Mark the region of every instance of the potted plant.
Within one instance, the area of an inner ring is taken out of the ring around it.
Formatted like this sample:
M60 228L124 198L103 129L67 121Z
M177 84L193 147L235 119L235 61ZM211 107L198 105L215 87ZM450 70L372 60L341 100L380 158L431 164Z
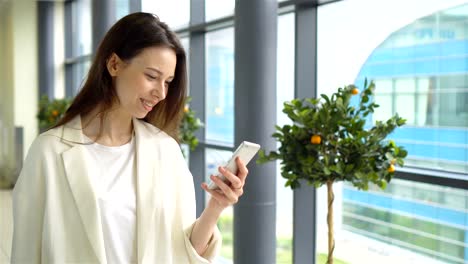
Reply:
M181 141L181 144L185 144L189 147L190 151L193 151L199 143L199 141L195 135L195 132L204 125L199 118L196 117L196 113L190 108L189 109L189 104L192 98L187 96L186 101L186 105L184 109L184 113L179 131L179 137Z
M72 100L70 98L58 99L49 99L47 95L42 95L39 102L39 107L37 117L39 121L39 129L41 133L45 131L57 123L62 117L70 105Z
M359 189L366 190L371 182L383 189L394 175L396 165L403 166L407 151L386 138L395 128L405 124L405 120L396 114L385 122L377 121L371 127L368 121L370 116L378 106L372 99L375 84L366 80L364 84L364 90L360 93L356 85L349 85L339 89L330 97L323 94L318 98L295 99L290 102L285 102L283 111L293 121L293 125L276 126L276 132L272 135L281 145L277 151L272 151L267 154L264 150L260 150L258 163L264 163L268 161L281 160L281 175L288 180L285 185L295 189L301 186L300 181L303 180L315 187L326 185L328 196L328 212L327 216L328 232L328 263L333 264L334 239L333 228L333 184L340 181L347 181ZM352 105L351 100L353 96L359 96L357 105Z

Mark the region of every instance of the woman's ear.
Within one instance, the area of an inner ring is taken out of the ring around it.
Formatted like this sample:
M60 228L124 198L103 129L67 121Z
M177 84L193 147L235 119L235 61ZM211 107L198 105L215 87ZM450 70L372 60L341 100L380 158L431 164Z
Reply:
M118 73L122 66L122 62L118 55L114 53L112 53L112 54L107 61L106 64L109 73L112 77L116 77Z

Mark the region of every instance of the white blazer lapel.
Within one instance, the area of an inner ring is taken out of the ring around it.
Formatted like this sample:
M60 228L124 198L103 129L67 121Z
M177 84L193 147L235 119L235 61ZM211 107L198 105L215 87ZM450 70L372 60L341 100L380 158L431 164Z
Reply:
M81 127L81 119L78 117L73 120L64 126L62 138L62 142L73 146L68 150L62 153L62 157L66 175L68 181L76 203L83 224L90 243L91 244L100 263L106 263L104 243L100 218L99 208L97 203L97 199L90 176L89 166L85 157L85 150L83 145L79 144L84 142Z
M136 138L136 161L137 175L136 179L137 205L137 236L138 250L137 254L138 258L138 263L143 263L147 247L150 242L148 236L152 235L148 229L150 226L154 225L153 220L155 204L155 199L154 195L155 189L155 185L154 176L155 166L154 162L156 153L152 138L154 137L141 121L134 119L133 122Z

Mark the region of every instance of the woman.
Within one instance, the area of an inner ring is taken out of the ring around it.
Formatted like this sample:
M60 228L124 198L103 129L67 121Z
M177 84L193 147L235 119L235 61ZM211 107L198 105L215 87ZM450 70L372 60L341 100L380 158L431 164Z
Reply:
M210 177L221 189L217 191L209 190L204 182L201 187L212 196L200 217L195 220L195 200L193 181L176 140L186 93L186 60L184 51L175 34L155 16L147 13L135 13L122 18L108 32L99 46L85 83L65 115L55 127L40 135L32 144L13 192L14 226L11 263L210 263L220 247L220 236L216 223L223 209L236 203L243 191L247 170L244 164L238 159L239 173L235 175L220 168L220 172L230 181L225 183L215 177Z

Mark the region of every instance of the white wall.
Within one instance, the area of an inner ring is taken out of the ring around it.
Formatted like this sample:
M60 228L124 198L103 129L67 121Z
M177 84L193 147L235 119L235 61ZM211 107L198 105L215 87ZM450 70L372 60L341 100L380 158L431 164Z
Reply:
M37 1L24 1L11 1L12 7L12 18L13 64L11 65L13 70L14 112L14 122L15 126L22 126L24 129L24 146L23 153L26 154L32 142L36 137L38 132L36 115L38 107L38 74L37 67L38 56L37 51L38 47L37 42Z
M13 84L12 69L11 65L13 60L12 51L13 44L11 40L12 38L12 29L11 2L2 2L0 8L0 81L0 159L1 157L0 163L7 164L12 167L14 160L14 156L10 153L14 153L13 134L14 130L13 101Z
M56 2L54 5L54 68L54 74L55 78L54 87L54 94L55 98L64 98L65 94L65 63L64 65L65 57L65 45L64 16L64 2Z

